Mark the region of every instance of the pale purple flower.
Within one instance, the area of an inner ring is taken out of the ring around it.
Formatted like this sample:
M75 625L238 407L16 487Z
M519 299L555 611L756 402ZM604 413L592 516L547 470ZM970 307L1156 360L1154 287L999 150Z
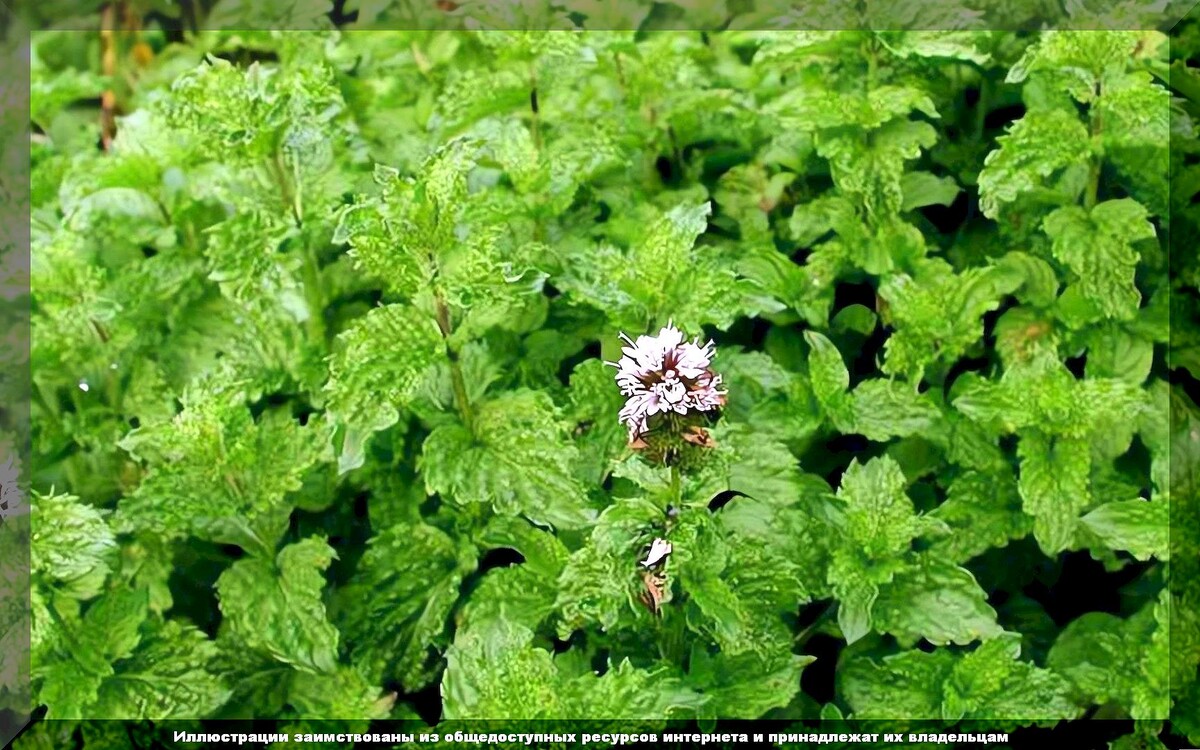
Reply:
M655 336L642 335L635 341L622 332L621 337L628 345L622 349L623 355L618 362L608 364L618 368L616 381L627 401L619 414L619 420L628 427L630 440L634 441L648 430L648 419L654 415L674 412L683 415L693 411L710 411L725 404L725 391L719 390L721 376L708 369L715 354L715 344L711 341L701 346L698 338L690 342L684 341L682 332L669 323Z

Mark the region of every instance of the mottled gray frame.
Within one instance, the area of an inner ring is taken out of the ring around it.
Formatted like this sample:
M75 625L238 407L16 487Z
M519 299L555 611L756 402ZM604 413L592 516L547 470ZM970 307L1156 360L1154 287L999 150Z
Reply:
M1198 0L1130 1L1114 4L1096 0L1063 0L1062 6L1040 15L1015 15L1003 0L979 0L978 4L961 0L758 0L754 15L741 15L731 24L700 23L690 10L650 0L608 0L606 8L615 17L644 18L648 9L655 14L653 28L667 30L846 30L850 29L1035 31L1048 29L1157 30L1168 33L1195 11ZM76 17L39 21L37 9L0 0L0 176L0 317L5 332L0 339L0 430L28 436L30 416L30 148L30 33L49 28L93 33L98 27L98 2L91 0ZM6 746L28 723L31 712L30 671L30 520L27 500L30 444L0 445L0 746ZM558 28L564 19L590 30L628 30L615 23L586 23L572 8L594 7L605 0L558 0L563 13L553 19L526 15L521 0L465 0L445 4L453 9L433 14L427 9L436 0L394 0L385 7L375 6L373 18L350 28L389 30L489 29L530 30ZM331 0L297 0L274 3L265 11L262 0L224 0L220 4L225 30L314 30L331 27L327 14L363 5L362 0L336 4ZM1197 497L1181 494L1172 498L1171 519L1197 512ZM1171 551L1191 551L1195 540L1181 538L1183 524L1171 523ZM1197 473L1197 468L1172 467L1171 477ZM711 4L706 0L680 0L699 9ZM20 471L17 482L5 468L9 460ZM195 0L182 0L179 12L186 13ZM741 0L726 0L727 6L743 6ZM1172 135L1171 149L1182 146ZM417 15L403 9L419 7Z
M30 316L29 268L30 264L29 108L30 88L29 30L0 4L0 87L0 325L4 332L0 338L0 429L27 436L30 416ZM29 510L27 500L29 444L0 445L0 742L6 743L27 724L30 713L30 603Z

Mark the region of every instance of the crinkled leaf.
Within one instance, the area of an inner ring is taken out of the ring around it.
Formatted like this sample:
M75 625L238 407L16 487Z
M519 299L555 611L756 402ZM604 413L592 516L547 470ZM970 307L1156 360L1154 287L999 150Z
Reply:
M1031 433L1022 437L1019 447L1021 464L1019 485L1024 511L1034 517L1033 532L1039 544L1048 554L1054 554L1067 548L1074 539L1081 511L1092 501L1089 484L1090 458L1088 445L1081 440L1065 438L1048 438L1037 433Z
M1085 527L1100 538L1108 548L1127 551L1139 560L1148 560L1153 557L1166 560L1168 556L1168 503L1164 500L1151 500L1135 499L1105 503L1083 516L1081 520Z
M1134 284L1134 273L1140 256L1133 243L1155 237L1154 227L1148 222L1146 209L1131 199L1117 199L1097 204L1089 213L1079 206L1069 206L1057 209L1046 217L1042 226L1051 238L1054 256L1075 274L1073 286L1081 297L1096 306L1106 318L1132 319L1141 301L1141 295Z
M322 539L309 538L283 548L273 560L253 557L237 561L222 573L216 584L224 631L240 645L300 670L321 673L332 672L337 661L338 631L327 620L322 594L325 584L324 572L336 556L332 548Z
M882 587L872 609L873 624L879 631L894 635L902 644L911 646L923 638L936 646L967 643L996 636L1003 630L996 620L996 612L987 604L987 597L971 573L964 568L944 563L933 557L925 557L916 565L901 572L888 584Z
M427 490L459 504L484 503L505 514L523 514L536 522L567 528L579 528L594 516L574 467L579 458L578 448L567 439L567 429L554 405L545 393L525 390L507 393L495 399L477 405L473 420L473 433L460 423L446 424L435 429L424 442L419 465Z
M329 414L345 430L338 469L344 472L362 465L364 444L371 435L396 423L399 417L398 410L407 406L423 373L443 355L444 347L433 321L413 308L401 305L389 305L373 309L339 336L340 346L330 366L330 380L326 387Z
M434 676L433 657L442 639L451 610L458 599L463 576L475 567L475 559L467 545L461 549L449 535L430 525L401 523L384 530L369 541L367 551L359 561L355 574L338 595L338 609L334 622L350 644L352 657L372 675L385 675L396 679L409 691L421 690Z
M979 174L980 208L987 217L995 219L1004 205L1014 203L1021 197L1049 190L1054 187L1054 180L1071 167L1087 162L1091 156L1090 137L1086 127L1074 114L1058 109L1029 111L998 139L1000 147L988 154L983 170Z

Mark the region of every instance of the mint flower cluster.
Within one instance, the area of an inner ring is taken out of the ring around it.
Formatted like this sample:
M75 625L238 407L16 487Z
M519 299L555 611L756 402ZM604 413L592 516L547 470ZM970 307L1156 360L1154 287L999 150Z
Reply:
M619 413L619 421L628 428L630 445L637 449L646 449L653 443L662 446L673 438L680 438L691 444L707 447L711 442L700 417L711 416L726 403L726 391L721 389L721 376L710 369L716 346L711 340L701 346L699 338L685 342L683 333L669 322L657 335L641 335L635 340L623 333L619 335L627 344L619 361L606 363L617 368L616 381L626 402Z

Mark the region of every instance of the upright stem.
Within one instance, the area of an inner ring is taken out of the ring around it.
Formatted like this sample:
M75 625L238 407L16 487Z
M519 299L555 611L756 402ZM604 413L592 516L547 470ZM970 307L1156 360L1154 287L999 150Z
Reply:
M538 78L535 65L532 61L529 66L530 86L530 104L532 119L531 127L535 146L540 156L543 145L540 123L540 114Z
M684 169L682 158L682 153L679 147L677 137L674 129L672 125L668 124L667 131L668 138L672 153L672 156L676 166L677 176L682 177Z
M837 609L836 603L831 603L820 613L814 621L795 636L794 641L797 644L804 644L813 635L820 626L834 615Z
M1089 212L1096 205L1103 158L1101 154L1096 154L1092 160L1084 201L1085 207ZM1102 132L1102 121L1098 110L1093 106L1090 111L1089 129L1093 145ZM1094 101L1099 99L1101 92L1101 85L1097 83L1094 89Z
M985 129L987 112L991 96L991 81L987 74L982 74L982 79L980 85L979 98L976 103L975 119L974 124L974 138L977 142L981 140Z
M1084 203L1085 208L1090 211L1097 203L1099 182L1101 167L1099 158L1096 158L1091 165Z
M117 4L109 3L104 6L101 15L101 62L102 74L110 79L110 84L101 95L101 146L105 152L109 151L115 135L115 119L116 97L113 81L116 74L117 57L116 40L116 26Z
M671 496L676 507L682 506L682 488L681 473L677 464L670 467L671 473Z
M316 341L324 340L325 328L322 316L325 305L324 296L320 283L320 267L314 248L305 240L303 249L304 257L303 279L306 302L310 308L309 323L309 334ZM290 210L296 228L303 228L303 210L298 162L293 161L290 175L281 151L277 148L267 166L280 192L280 198L286 209Z
M614 60L618 81L622 89L622 93L625 94L624 90L627 85L626 77L625 76L622 61L621 54L619 51L614 53Z
M293 169L293 173L290 177L280 151L277 149L273 155L271 162L271 169L275 180L280 190L283 203L290 212L297 227L303 226L302 210L298 180L296 176L297 169Z
M541 127L540 107L541 107L538 76L535 62L531 61L529 65L530 95L531 127L532 135L539 163L543 158L544 145ZM533 211L533 230L534 240L539 243L545 242L545 230L542 216L540 211Z
M878 58L877 53L877 41L873 34L865 41L865 54L867 61L867 73L865 79L866 87L868 92L875 88L877 77Z
M452 328L449 309L440 290L435 288L434 293L437 323L445 344L448 359L455 404L462 420L467 429L473 432L473 415L458 355L450 343Z
M199 33L200 27L200 21L197 9L198 0L183 0L183 5L186 24L186 30L194 37Z

